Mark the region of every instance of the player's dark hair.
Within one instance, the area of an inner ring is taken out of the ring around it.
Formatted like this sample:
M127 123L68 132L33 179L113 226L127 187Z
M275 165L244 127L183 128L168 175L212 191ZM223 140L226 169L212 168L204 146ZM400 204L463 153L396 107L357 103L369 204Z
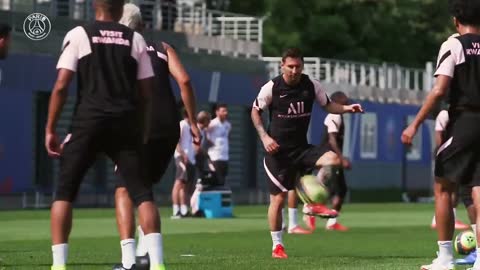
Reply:
M480 26L480 0L449 0L449 5L450 11L453 17L454 17L463 25Z
M9 25L4 23L0 23L0 38L4 38L10 35L11 30L12 30L10 26Z
M348 99L348 98L345 93L341 91L336 91L338 92L334 92L330 97L334 102L337 102L342 99Z
M218 110L221 108L227 108L227 104L223 103L220 103L216 105L215 109Z
M125 3L125 0L95 0L94 4L99 5L106 9L107 11L111 12L115 12L120 10L121 8L123 11L123 7Z
M293 47L295 48L290 48L286 49L282 55L282 62L284 62L288 57L293 58L301 59L302 62L304 62L303 53L302 55L301 49Z

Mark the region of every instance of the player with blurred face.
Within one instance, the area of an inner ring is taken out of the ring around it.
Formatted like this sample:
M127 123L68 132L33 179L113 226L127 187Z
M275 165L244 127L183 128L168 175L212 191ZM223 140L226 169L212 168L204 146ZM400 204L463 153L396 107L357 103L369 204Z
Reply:
M0 60L6 58L8 54L9 47L11 38L11 28L9 25L5 24L0 24Z

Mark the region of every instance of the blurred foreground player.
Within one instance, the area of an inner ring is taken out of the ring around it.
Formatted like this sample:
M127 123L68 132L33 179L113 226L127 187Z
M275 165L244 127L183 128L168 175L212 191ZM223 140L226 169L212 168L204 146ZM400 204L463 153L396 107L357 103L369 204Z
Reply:
M8 54L11 37L11 27L7 24L0 23L0 60L4 59L6 58Z

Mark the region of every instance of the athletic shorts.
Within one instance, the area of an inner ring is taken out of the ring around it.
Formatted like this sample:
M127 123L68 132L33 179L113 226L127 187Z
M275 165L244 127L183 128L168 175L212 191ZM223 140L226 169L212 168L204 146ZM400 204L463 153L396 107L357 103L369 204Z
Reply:
M125 185L133 202L137 205L145 201L153 201L152 184L147 179L142 160L142 146L140 129L136 115L132 115L110 119L83 121L81 126L73 126L71 132L69 139L64 143L64 148L60 160L60 173L59 180L56 187L55 200L69 201L72 202L76 199L80 185L85 175L88 170L96 160L99 154L104 153L117 165L119 169L118 173L125 179Z
M435 175L461 185L476 186L480 186L480 124L480 113L476 112L460 111L462 112L450 113L450 120L447 126L446 133L447 134L445 143L440 146L437 152L435 168Z
M176 180L180 180L184 182L190 183L194 182L195 178L195 167L192 163L188 162L185 164L182 157L176 157L175 159L176 173L175 178Z
M319 158L332 149L327 145L318 146L308 145L295 148L283 149L272 155L267 153L264 159L264 166L267 176L270 193L274 195L294 189L296 185L298 177L315 168L315 165Z
M179 139L179 135L173 134L170 136L160 137L151 139L144 145L142 153L148 179L154 184L158 183L160 181L168 167L172 158L177 144ZM125 187L125 181L121 176L119 180L117 187Z

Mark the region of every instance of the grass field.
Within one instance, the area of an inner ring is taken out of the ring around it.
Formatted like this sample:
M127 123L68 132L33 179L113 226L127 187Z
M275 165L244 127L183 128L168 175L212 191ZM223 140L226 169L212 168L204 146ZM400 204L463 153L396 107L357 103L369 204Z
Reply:
M169 219L170 209L162 209L165 256L169 270L180 269L226 269L230 270L251 269L370 269L419 269L420 265L429 262L434 257L436 249L436 234L429 227L434 205L396 204L353 204L345 207L341 221L352 229L348 232L327 232L323 229L324 221L318 222L316 232L311 235L284 235L289 260L271 260L271 242L266 221L266 206L244 207L235 207L236 218L212 220L191 219L173 220ZM0 211L0 269L49 269L51 258L49 235L49 213L45 209L34 211ZM114 218L114 209L77 209L74 213L74 226L70 242L69 269L110 269L113 264L120 261L120 250ZM461 219L466 221L465 214L463 209L459 211Z

